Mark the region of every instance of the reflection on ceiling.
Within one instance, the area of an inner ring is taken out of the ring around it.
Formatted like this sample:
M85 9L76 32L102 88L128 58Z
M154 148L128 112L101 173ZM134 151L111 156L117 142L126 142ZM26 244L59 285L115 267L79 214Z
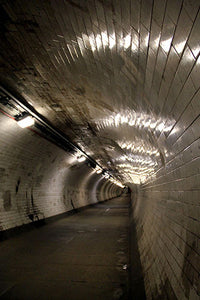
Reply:
M186 106L192 101L195 93L199 88L199 63L200 59L199 28L200 24L199 1L174 1L125 0L121 1L103 0L58 0L44 1L9 0L1 2L1 18L2 22L1 37L1 81L4 86L25 98L42 115L63 132L114 177L108 179L121 186L126 182L143 183L153 178L158 170L173 156L173 146L181 134L183 126L181 122ZM80 163L84 163L84 158L79 154Z
M97 121L97 127L99 130L108 126L119 127L119 126L124 124L130 126L139 128L139 129L151 131L155 130L160 132L169 132L172 128L175 122L175 120L171 120L164 118L156 118L150 115L143 113L138 113L134 111L125 111L122 113L116 113L111 115L107 118Z

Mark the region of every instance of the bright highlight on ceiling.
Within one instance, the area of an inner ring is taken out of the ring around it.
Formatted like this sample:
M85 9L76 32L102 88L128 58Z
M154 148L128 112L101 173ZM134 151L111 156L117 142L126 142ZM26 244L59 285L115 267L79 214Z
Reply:
M102 119L96 120L96 126L100 134L104 135L104 134L112 132L116 128L118 132L121 132L122 139L115 140L116 145L112 147L108 148L109 153L113 153L112 161L123 178L122 182L132 182L136 184L146 183L145 182L154 176L156 171L163 162L161 158L168 155L167 151L162 145L162 149L156 142L156 137L162 134L167 135L173 128L175 120L161 117L155 117L149 114L136 112L132 110L126 110L116 113L114 113ZM117 133L118 139L120 134Z
M197 1L193 1L194 9L185 1L177 3L175 11L173 2L167 1L164 7L157 5L155 1L151 3L140 1L135 2L117 1L60 1L33 2L24 1L24 8L16 4L18 8L16 13L14 4L9 0L1 5L7 14L5 38L8 42L3 49L4 60L13 63L3 67L12 87L27 101L56 128L61 130L68 137L67 149L72 148L76 163L91 164L92 172L110 180L114 179L122 185L130 181L137 184L147 182L172 158L176 141L182 141L183 130L193 114L197 116L195 110L197 96L196 92L199 88L198 71L200 62L198 37L199 17L199 7ZM27 22L25 27L17 23L13 32L13 17L15 13ZM25 44L25 49L18 47L18 40ZM13 52L17 58L15 62L13 59ZM42 11L42 15L35 13Z
M144 113L140 113L133 111L125 111L121 113L114 113L106 118L100 119L96 122L97 128L100 130L106 127L118 127L122 125L125 125L141 129L143 129L151 131L156 130L160 132L164 131L164 132L168 133L172 128L175 122L175 120L171 120L163 118L157 118L151 115L146 114Z

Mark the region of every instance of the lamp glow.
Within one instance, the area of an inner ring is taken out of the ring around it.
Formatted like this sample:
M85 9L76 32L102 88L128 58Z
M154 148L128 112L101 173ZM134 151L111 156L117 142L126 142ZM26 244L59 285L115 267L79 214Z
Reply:
M77 158L78 162L82 162L86 160L86 157L84 156L80 156L78 157Z
M102 169L98 166L96 166L95 170L97 174L100 174L102 171Z
M18 121L17 122L18 125L22 128L24 128L32 126L35 122L33 118L30 116L28 116Z
M108 179L110 177L108 173L105 173L104 176L105 179Z

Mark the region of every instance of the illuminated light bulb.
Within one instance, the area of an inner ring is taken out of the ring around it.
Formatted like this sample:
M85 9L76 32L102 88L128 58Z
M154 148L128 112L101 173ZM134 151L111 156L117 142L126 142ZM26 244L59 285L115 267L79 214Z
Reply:
M30 116L27 116L22 119L18 121L17 120L17 124L22 128L30 127L31 126L35 123L34 119Z
M122 184L120 183L119 183L117 183L118 186L122 188L126 187Z
M82 155L83 156L78 156L77 158L78 162L82 162L86 160L86 157Z

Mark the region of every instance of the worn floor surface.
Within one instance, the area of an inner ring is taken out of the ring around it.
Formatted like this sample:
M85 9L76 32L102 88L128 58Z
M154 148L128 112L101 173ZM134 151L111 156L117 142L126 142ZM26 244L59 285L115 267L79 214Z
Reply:
M129 223L129 198L124 196L94 206L55 222L25 233L0 243L0 298L3 299L73 299L77 300L82 299L93 300L100 299L104 300L111 299L129 299L128 292L128 288L129 276L127 266L129 263L129 243L128 239Z

